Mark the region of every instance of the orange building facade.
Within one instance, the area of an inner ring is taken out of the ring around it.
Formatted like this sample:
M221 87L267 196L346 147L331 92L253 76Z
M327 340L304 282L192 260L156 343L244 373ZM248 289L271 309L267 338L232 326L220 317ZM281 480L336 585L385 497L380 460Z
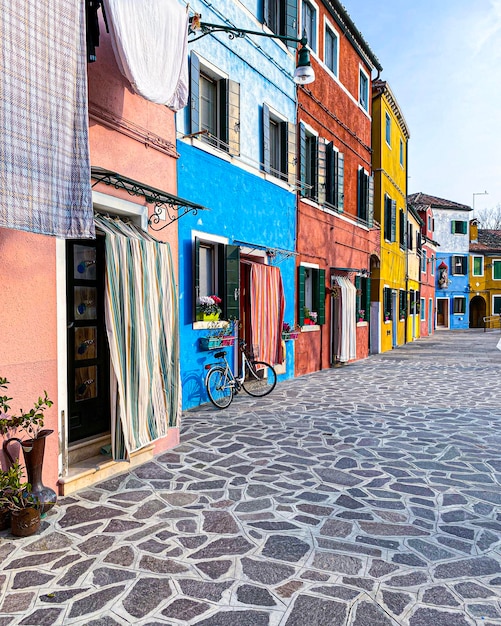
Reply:
M366 357L369 351L370 307L370 269L379 262L380 235L378 226L373 219L373 183L371 157L371 93L372 71L383 69L340 3L316 4L303 0L300 9L302 27L307 31L316 81L298 90L298 147L300 174L300 187L297 218L297 265L298 323L303 330L295 346L295 374L300 375Z

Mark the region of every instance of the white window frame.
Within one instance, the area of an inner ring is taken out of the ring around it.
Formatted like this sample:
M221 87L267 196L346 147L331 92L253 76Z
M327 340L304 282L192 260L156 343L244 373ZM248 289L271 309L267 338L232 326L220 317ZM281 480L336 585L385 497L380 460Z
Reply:
M494 275L494 268L495 264L500 263L501 265L501 259L492 259L492 280L495 281L500 281L501 279L501 278L495 278Z
M498 313L494 313L495 309L495 301L500 300L501 300L501 295L499 294L492 296L492 314L496 314ZM500 307L501 309L501 304Z
M421 273L422 273L426 274L427 270L427 260L428 262L427 255L427 250L425 249L422 250L421 261Z
M430 271L430 275L433 276L435 275L435 265L436 259L435 255L432 254L430 261L431 265Z
M472 276L477 277L483 277L484 275L484 256L482 255L472 255L471 268ZM481 273L475 273L475 259L481 259Z
M392 130L391 117L390 113L387 111L385 111L385 141L388 147L391 149L391 134Z
M328 72L332 75L337 79L339 78L339 66L340 44L340 36L338 31L334 27L330 21L326 17L324 20L324 42L323 59L323 63ZM326 44L327 38L327 31L329 30L336 40L336 66L333 70L327 65L326 60L326 52L327 48Z
M468 269L467 264L468 266L468 260L466 255L452 255L452 260L451 275L459 276L463 276L467 275ZM458 272L456 270L456 260L457 258L466 259L464 263L465 266L464 271Z
M359 64L359 69L358 92L358 102L361 109L367 113L369 112L369 100L370 82L370 78L368 74L363 67ZM367 83L367 92L366 96L367 102L365 107L362 102L361 93L361 77L363 74L366 79Z
M303 22L303 5L306 4L310 5L314 12L315 16L314 31L313 35L314 41L308 40L308 44L309 48L314 55L318 56L319 29L319 7L314 0L302 0L301 5L301 27L300 32L302 33L305 28Z
M304 280L305 291L304 306L308 308L311 313L313 304L313 272L309 272L307 277L305 273L305 282ZM314 270L320 270L320 265L306 262L301 262L300 265L305 268L305 270L311 269ZM311 325L302 325L302 331L306 331L319 330L321 325L316 324ZM316 312L318 316L318 311L316 311Z
M462 296L453 296L452 311L453 315L465 315L466 311L466 297ZM456 301L461 301L464 303L463 310L462 312L455 312L456 306Z
M399 157L400 165L403 169L404 165L404 143L401 137L399 139Z

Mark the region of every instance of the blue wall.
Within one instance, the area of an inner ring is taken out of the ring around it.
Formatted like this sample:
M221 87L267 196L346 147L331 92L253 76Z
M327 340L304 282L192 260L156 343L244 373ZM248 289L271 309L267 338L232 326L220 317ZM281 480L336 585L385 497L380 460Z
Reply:
M226 237L230 245L236 240L291 251L295 251L295 195L285 188L266 180L261 175L251 173L199 148L190 146L180 141L177 146L180 156L178 163L178 195L205 206L211 210L185 216L179 220L179 269L181 372L183 391L183 409L191 408L207 401L206 393L203 384L206 363L214 362L213 353L199 351L198 338L207 335L207 330L194 330L192 321L193 301L193 280L192 253L193 231ZM284 258L279 255L275 260L279 265L283 280L286 303L285 321L294 322L295 256ZM294 373L292 344L287 346L287 371L278 380L292 377Z
M443 289L438 285L439 273L437 268L436 277L435 294L436 298L449 298L449 328L453 330L456 329L469 329L469 294L468 290L469 278L469 268L466 275L455 275L451 274L451 257L454 255L465 256L463 251L457 252L437 253L436 268L444 261L449 270L448 272L449 284L447 289ZM454 296L465 298L465 314L454 314ZM466 263L469 264L469 257Z

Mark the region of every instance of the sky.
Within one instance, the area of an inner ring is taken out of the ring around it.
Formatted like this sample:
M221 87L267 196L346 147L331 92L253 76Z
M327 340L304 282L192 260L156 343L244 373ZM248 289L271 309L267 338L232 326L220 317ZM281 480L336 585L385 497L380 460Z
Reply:
M410 132L409 149L409 193L421 192L474 207L476 214L501 205L501 0L341 0L351 18L382 65L381 79L387 81L398 102ZM476 195L486 191L489 195Z

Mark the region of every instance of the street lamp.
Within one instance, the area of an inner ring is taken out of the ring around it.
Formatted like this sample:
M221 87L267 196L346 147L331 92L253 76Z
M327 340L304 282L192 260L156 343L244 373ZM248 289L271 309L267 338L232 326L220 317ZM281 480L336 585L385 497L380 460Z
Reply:
M473 193L473 202L472 204L473 214L475 210L475 196L480 195L488 195L488 192L486 191L482 192L479 192Z
M294 72L293 79L296 84L309 84L315 80L315 73L311 66L310 55L306 33L306 31L303 32L303 36L300 38L279 35L217 24L202 22L200 14L196 14L190 18L190 23L188 33L191 34L202 33L188 41L191 43L209 34L216 32L227 32L231 40L236 37L243 38L247 34L293 42L300 43L301 47L298 52L298 60L296 68Z

